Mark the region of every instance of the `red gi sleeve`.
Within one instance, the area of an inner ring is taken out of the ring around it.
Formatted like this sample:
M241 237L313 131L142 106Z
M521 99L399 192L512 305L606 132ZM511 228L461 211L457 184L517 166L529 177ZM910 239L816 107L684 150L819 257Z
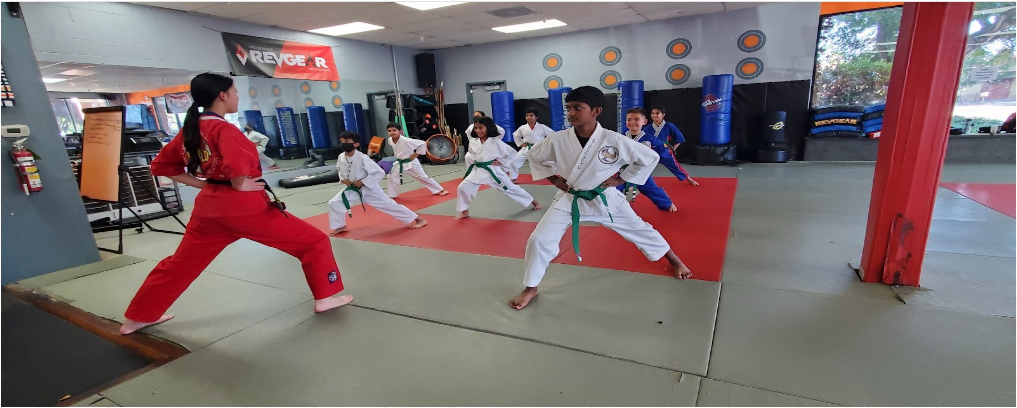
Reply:
M222 158L221 174L227 179L243 176L253 177L260 176L260 164L257 151L253 143L248 140L240 131L230 124L229 126L223 126L223 130L218 139L218 152Z
M163 147L151 163L151 173L155 176L159 176L170 177L180 175L185 173L187 164L183 154L183 136L179 134L166 145Z

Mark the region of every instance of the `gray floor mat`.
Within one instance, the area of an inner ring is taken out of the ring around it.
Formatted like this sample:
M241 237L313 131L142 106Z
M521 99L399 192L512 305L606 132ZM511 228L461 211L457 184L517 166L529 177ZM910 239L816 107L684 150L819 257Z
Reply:
M246 282L213 274L206 273L199 276L168 311L177 317L165 323L144 330L145 332L177 343L191 350L196 350L282 312L311 300L310 296ZM124 312L139 287L156 263L147 261L120 268L45 287L40 290L87 312L109 319L122 321Z
M1013 258L1017 252L1017 234L1015 228L1016 223L1013 218L1003 222L959 221L939 219L934 219L931 225L926 250L928 251Z
M728 284L724 284L709 371L709 378L845 405L870 406L904 405L909 406L1012 406L1015 402L1015 352L1013 344L1014 319L976 315L881 301L856 299Z
M933 216L934 220L975 221L979 221L999 223L1014 223L1014 219L981 204L964 196L945 188L939 188L937 194Z
M124 254L147 260L158 261L173 254L184 236L180 235L148 231L138 234L131 231L125 231L124 239L123 243L124 247ZM97 244L102 247L115 250L118 244L118 238L114 237L110 237L96 240Z
M522 260L415 248L348 240L333 240L333 245L347 292L355 296L358 305L426 319L554 344L696 374L705 374L720 284L701 281L681 281L665 277L592 268L552 264L541 287L541 295L525 310L515 311L506 304L521 288ZM239 251L221 256L212 272L282 289L303 292L306 288L297 260L267 248L267 255L245 255ZM246 250L256 250L256 243Z
M800 407L833 406L837 405L781 393L704 378L701 382L696 406L706 407L734 407L738 406L745 407Z
M16 282L22 289L35 289L111 270L139 263L145 260L128 255L116 255L101 261L46 274Z
M71 405L77 407L118 407L122 406L106 398L101 395L97 394L78 402L78 403Z
M798 244L805 246L814 243L833 243L845 245L861 245L864 241L864 236L866 224L866 217L862 215L799 213L778 213L768 214L750 211L740 211L732 215L730 230L732 237L755 239L763 239Z
M548 185L522 185L521 187L532 195L544 208L540 211L533 211L531 207L524 208L493 188L488 188L480 191L470 205L470 216L478 218L519 221L538 223L558 191L556 187ZM456 210L457 200L453 199L418 211L421 214L431 214L453 216L460 214Z
M705 281L679 281L673 278L592 268L552 264L541 286L541 294L523 311L508 308L507 302L522 289L522 260L410 248L406 248L398 254L407 254L390 266L371 269L342 268L350 293L357 296L359 305L456 325L515 336L700 375L705 373L713 328L719 284ZM365 253L385 253L385 244L361 243L376 248Z
M529 342L436 324L353 307L313 316L308 307L297 308L104 392L115 401L128 406L552 406L686 406L694 404L699 382L698 377Z
M809 243L781 241L777 239L748 238L737 236L728 239L722 278L721 282L789 290L878 299L894 301L896 297L887 285L863 283L856 273L848 267L848 263L857 264L861 258L862 246L831 243L823 241Z
M1017 267L1017 260L1010 258L990 257L930 252L926 254L923 264L920 288L910 287L892 287L893 291L908 304L918 304L953 310L990 315L1015 317L1015 303L1016 303L1014 271Z

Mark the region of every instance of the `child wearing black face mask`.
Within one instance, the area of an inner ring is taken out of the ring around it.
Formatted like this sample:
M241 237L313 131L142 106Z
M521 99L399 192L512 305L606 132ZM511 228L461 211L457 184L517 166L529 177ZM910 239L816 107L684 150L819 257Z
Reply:
M345 153L339 156L336 166L344 189L329 201L329 221L330 235L334 236L347 231L346 216L353 217L351 202L359 201L366 212L365 204L369 204L376 209L406 224L412 229L419 229L428 223L403 205L398 204L391 198L387 196L379 184L385 174L382 168L368 156L358 150L360 138L359 132L345 131L339 135L339 148Z

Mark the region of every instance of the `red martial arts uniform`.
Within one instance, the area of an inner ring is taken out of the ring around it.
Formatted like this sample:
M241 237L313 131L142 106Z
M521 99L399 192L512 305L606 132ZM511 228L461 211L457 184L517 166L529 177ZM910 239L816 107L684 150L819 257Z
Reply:
M182 240L174 254L161 261L146 279L125 313L126 318L140 322L157 321L182 293L226 246L243 237L277 249L299 258L314 299L322 299L336 294L344 289L329 239L326 234L293 215L286 215L271 203L265 191L241 192L228 185L208 184L197 195L191 217ZM240 176L261 178L259 156L255 146L233 125L214 113L204 113L199 121L202 138L200 176L213 180L227 181ZM185 173L188 155L183 144L184 137L181 133L165 146L151 164L151 174L158 176L175 176Z

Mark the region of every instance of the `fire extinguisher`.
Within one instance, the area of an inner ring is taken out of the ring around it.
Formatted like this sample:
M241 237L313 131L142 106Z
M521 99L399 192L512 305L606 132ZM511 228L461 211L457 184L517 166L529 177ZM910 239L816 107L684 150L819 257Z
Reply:
M32 192L40 192L43 188L42 182L36 164L34 155L31 151L24 147L24 143L27 139L23 138L13 143L14 144L10 151L10 155L17 171L22 188L27 196Z

